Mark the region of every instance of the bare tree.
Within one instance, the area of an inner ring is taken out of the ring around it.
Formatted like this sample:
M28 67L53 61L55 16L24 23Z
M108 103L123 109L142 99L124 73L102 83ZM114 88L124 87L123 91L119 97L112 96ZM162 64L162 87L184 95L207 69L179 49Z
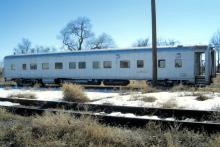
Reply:
M23 38L21 43L18 44L16 48L14 48L14 54L26 54L31 53L31 42L27 39Z
M111 36L105 33L102 34L96 38L93 38L87 42L87 44L88 48L93 49L101 49L112 48L116 46L114 42L114 41Z
M211 44L216 45L214 46L219 46L220 44L220 31L218 31L215 33L214 34L211 39Z
M137 42L132 45L135 47L145 47L150 46L150 43L148 38L146 39L141 39L137 40Z
M157 45L160 46L175 46L179 44L179 41L172 39L163 39L159 38L157 41Z
M219 73L220 67L219 63L220 65L219 61L220 63L220 31L219 30L215 33L214 34L211 39L210 42L212 44L215 46L218 52L218 60L217 69Z
M158 40L157 38L157 46L175 46L179 44L179 41L172 39L163 39L159 38ZM132 46L137 47L144 47L151 46L150 41L148 38L146 39L140 39L136 41L138 42L134 43L134 45Z
M92 26L89 19L85 17L80 17L75 20L68 23L66 27L61 31L62 40L64 45L67 46L68 50L72 51L77 50L82 50L84 44L86 40L87 39L93 36L93 34L91 30Z
M33 54L44 53L56 52L58 50L56 48L52 47L51 47L37 46L31 50L32 55Z
M175 46L179 44L180 42L176 40L172 39L168 39L166 42L168 47L169 46Z

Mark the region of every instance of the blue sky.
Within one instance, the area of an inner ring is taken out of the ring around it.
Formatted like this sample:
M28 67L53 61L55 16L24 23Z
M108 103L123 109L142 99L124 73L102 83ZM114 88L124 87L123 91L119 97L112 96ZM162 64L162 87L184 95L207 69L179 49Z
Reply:
M58 39L60 31L70 20L74 20L79 16L86 16L90 18L93 25L93 32L98 35L104 32L111 35L119 47L124 47L131 46L137 39L142 38L151 37L151 23L150 0L0 0L0 60L6 55L12 54L13 48L20 42L22 38L27 38L31 40L33 46L40 45L47 46L62 47L61 40ZM207 44L209 41L213 33L220 29L220 8L219 10L220 0L157 0L157 5L158 37L163 38L167 38L179 40L183 44Z

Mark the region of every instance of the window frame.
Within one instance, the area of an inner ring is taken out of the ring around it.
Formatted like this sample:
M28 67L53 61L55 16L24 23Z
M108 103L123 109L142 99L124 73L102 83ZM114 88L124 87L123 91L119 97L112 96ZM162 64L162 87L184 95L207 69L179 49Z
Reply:
M15 64L11 64L10 67L11 70L14 71L16 69Z
M70 70L75 69L77 68L77 63L75 62L69 62L69 69L72 69ZM72 66L73 65L75 66Z
M143 68L144 68L144 64L144 60L138 60L137 60L136 64L137 62L136 66L138 69ZM141 63L142 66L141 67L138 65L141 65L137 63L140 61L143 63L142 65Z
M112 61L103 61L103 68L106 69L111 69L112 67ZM110 66L106 66L107 63L110 63Z
M49 63L42 63L42 70L49 70L49 65ZM48 66L46 66L46 69L44 65L47 65L48 65Z
M30 66L30 70L37 70L37 63L31 63Z
M159 59L158 62L158 68L166 68L166 60L164 59ZM164 64L161 64L161 62L164 62Z
M85 61L82 61L78 62L78 69L86 69L86 62ZM85 66L80 66L83 65Z
M54 67L56 70L62 70L63 68L63 62L55 62ZM62 65L60 67L57 65Z
M175 66L174 64L175 68L182 68L183 66L183 64L182 59L175 59ZM178 62L176 61L180 61L181 64L179 65L181 66L176 66L180 63L176 63Z
M22 64L22 70L27 70L27 64Z
M130 67L130 60L120 60L120 68L123 69L129 69ZM127 64L122 64L125 63ZM125 67L125 65L126 65L126 66Z
M100 69L101 67L101 65L100 61L93 61L92 64L93 69Z

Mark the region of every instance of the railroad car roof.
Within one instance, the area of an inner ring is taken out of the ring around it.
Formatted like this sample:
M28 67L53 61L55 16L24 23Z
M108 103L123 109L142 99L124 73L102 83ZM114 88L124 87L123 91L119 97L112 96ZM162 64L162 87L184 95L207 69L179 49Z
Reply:
M124 53L145 52L150 51L153 49L150 47L135 47L131 48L123 48L105 49L98 49L90 50L74 51L62 52L46 53L32 54L18 55L14 55L6 56L4 59L20 58L27 57L52 56L72 55L83 55L94 54L98 54L109 53L107 54L114 53ZM158 51L177 51L175 50L183 51L187 51L196 49L201 48L199 49L204 48L202 49L209 47L204 45L199 45L197 46L186 46L168 47L158 47Z

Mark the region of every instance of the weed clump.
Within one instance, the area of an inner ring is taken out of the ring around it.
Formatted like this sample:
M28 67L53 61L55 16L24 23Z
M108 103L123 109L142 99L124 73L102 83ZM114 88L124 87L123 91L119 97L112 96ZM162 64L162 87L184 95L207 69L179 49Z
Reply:
M78 85L71 84L67 83L65 83L65 85L64 83L62 87L63 89L63 97L64 95L63 99L66 101L73 102L85 102L89 101L89 100L84 91L84 88L82 86Z
M197 96L196 100L199 101L205 101L212 98L209 97L201 94Z
M172 93L173 92L184 91L194 91L193 87L188 86L181 84L177 85L176 85L171 88Z
M32 93L18 93L16 94L12 94L7 97L10 98L23 98L32 99L36 99L36 95Z
M178 106L176 100L174 99L170 99L166 101L167 102L162 103L162 108L176 108Z
M152 96L148 96L134 95L136 96L132 96L132 99L131 97L130 101L134 101L139 100L145 102L147 102L151 103L156 101L157 99L157 98Z

